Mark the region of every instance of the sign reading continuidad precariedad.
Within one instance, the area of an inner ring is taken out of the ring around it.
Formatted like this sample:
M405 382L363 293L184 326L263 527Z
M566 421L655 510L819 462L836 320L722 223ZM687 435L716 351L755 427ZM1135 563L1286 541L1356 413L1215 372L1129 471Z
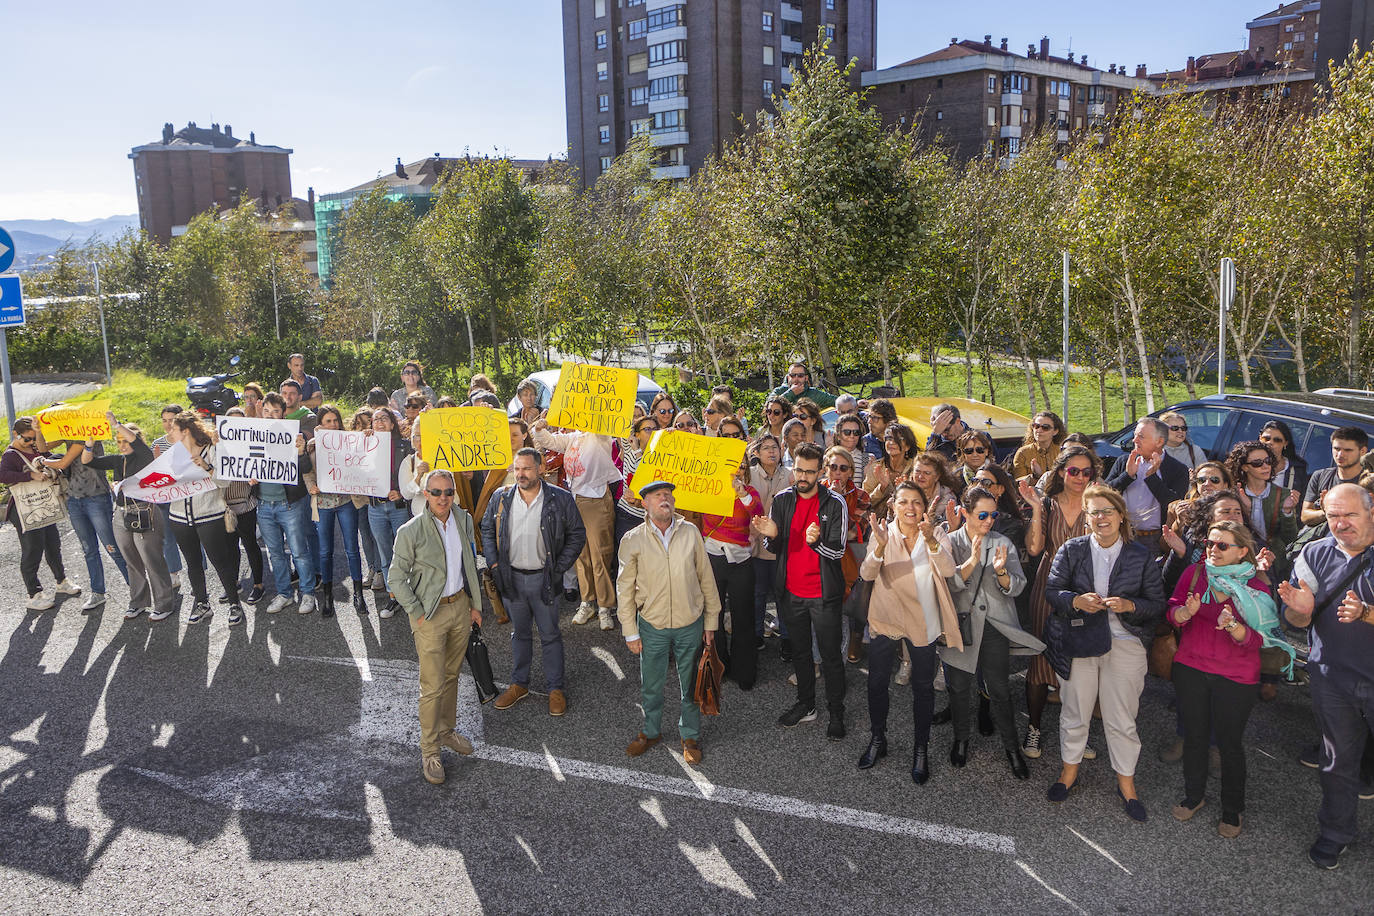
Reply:
M38 415L40 433L46 441L53 442L64 440L105 440L111 437L111 428L106 415L110 408L110 400L104 400L72 404L60 404L42 411Z
M390 432L373 432L318 429L315 434L315 471L318 487L322 492L335 494L383 497L389 492L390 484L391 436Z
M635 370L576 363L563 363L547 416L547 423L552 427L620 437L629 434L632 425L633 409L640 376Z
M638 465L631 482L632 493L638 498L642 487L653 481L664 480L673 483L676 508L685 511L693 511L723 516L732 514L736 496L732 481L745 452L746 443L740 439L711 437L674 430L661 430L652 437Z
M421 457L431 470L461 471L507 469L513 461L507 415L502 411L487 407L456 407L428 410L420 414Z
M299 432L299 420L246 418L222 416L217 419L217 435L215 477L220 480L235 480L294 485L300 482L295 442Z

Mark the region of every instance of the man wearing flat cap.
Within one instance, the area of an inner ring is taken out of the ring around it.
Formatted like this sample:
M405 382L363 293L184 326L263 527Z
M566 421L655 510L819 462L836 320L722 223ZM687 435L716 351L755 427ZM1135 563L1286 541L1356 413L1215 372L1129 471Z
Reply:
M638 757L661 740L660 730L669 655L675 659L681 693L678 727L685 761L694 765L703 761L700 739L701 712L692 695L695 666L703 643L712 644L720 612L720 602L702 535L696 527L675 514L674 485L666 481L654 481L641 487L640 496L646 513L645 522L628 532L620 543L617 586L618 616L629 650L640 657L643 723L637 737L627 746L627 755Z

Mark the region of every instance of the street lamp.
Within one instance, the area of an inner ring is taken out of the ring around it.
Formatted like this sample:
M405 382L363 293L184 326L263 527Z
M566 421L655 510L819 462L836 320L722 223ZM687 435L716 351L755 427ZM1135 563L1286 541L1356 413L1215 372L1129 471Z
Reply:
M107 387L112 385L112 377L105 318L103 307L103 299L101 292L99 269L98 263L92 262L92 268L94 276L95 290L99 314L106 379Z

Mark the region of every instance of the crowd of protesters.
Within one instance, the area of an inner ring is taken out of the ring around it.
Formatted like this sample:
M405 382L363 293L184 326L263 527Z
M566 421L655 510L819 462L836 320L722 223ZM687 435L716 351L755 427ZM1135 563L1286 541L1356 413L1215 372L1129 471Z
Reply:
M625 438L548 427L533 380L520 383L508 412L511 467L457 474L431 470L422 457L419 414L449 405L507 408L486 376L473 376L465 398L438 396L415 360L401 367L399 389L372 388L364 407L345 417L296 355L276 390L249 383L236 415L299 420L297 485L229 482L163 507L127 498L117 485L178 444L200 468L214 469L216 444L211 423L176 404L162 410L160 437L110 415L114 453L95 441L44 442L33 419L19 419L0 464L0 484L60 488L87 567L86 613L106 603L107 559L128 585L127 619L161 621L182 612L181 592L192 593L186 624L205 624L222 609L230 627L244 623L246 607L333 617L339 595L360 615L407 613L421 656L424 777L442 782L441 746L471 754L471 744L451 728L461 641L434 634L437 619L454 634L482 616L484 595L497 623L512 625L513 671L494 708L505 711L529 695L535 630L553 716L569 711L559 611L618 635L641 662L643 722L627 753L639 756L661 740L662 693L670 657L681 680L679 734L687 763L704 759L700 711L690 687L699 654L710 645L737 690L758 685L770 643L789 668L796 696L777 722L789 729L818 719L817 680L823 683L828 739L847 738L846 665L867 662L868 737L857 767L867 771L887 755L891 681L912 691L911 778L919 786L932 778L931 733L949 723L949 767L972 765L975 731L996 737L1016 780L1047 750L1045 708L1057 703L1060 768L1046 798L1063 805L1077 793L1082 765L1097 758L1091 722L1100 715L1118 805L1135 822L1150 816L1135 774L1142 747L1137 725L1147 672L1172 682L1177 731L1157 752L1183 769L1171 815L1188 822L1206 805L1209 775L1219 779L1217 833L1239 836L1246 806L1245 725L1259 703L1274 698L1279 683L1309 684L1320 742L1301 759L1321 772L1322 800L1311 861L1331 869L1356 836L1357 798L1374 798L1374 569L1374 474L1365 470L1368 435L1352 426L1331 434L1332 466L1311 472L1279 419L1217 461L1189 441L1186 419L1173 411L1139 421L1130 451L1110 462L1048 410L1030 418L1021 447L1001 455L988 433L969 428L953 403L931 409L925 443L885 398L863 402L814 387L807 366L795 363L752 424L725 386L714 390L700 418L664 392L637 408ZM676 512L673 485L659 481L635 495L629 483L655 432L666 429L746 441L729 515ZM390 432L390 490L382 497L348 497L322 492L312 466L317 428ZM25 528L14 499L2 515L20 530L21 574L31 612L83 591L64 570L57 524ZM1012 658L1025 656L1025 732L1019 731ZM424 588L417 563L440 568ZM45 561L55 584L39 581Z

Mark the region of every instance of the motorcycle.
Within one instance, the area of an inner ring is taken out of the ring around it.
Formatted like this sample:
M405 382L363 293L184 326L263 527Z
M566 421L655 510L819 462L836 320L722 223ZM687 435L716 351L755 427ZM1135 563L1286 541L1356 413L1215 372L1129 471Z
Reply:
M186 395L192 411L202 418L214 418L240 403L239 393L226 385L227 380L237 377L238 373L232 371L211 376L187 377ZM235 355L229 361L230 367L236 367L240 361L240 355Z

